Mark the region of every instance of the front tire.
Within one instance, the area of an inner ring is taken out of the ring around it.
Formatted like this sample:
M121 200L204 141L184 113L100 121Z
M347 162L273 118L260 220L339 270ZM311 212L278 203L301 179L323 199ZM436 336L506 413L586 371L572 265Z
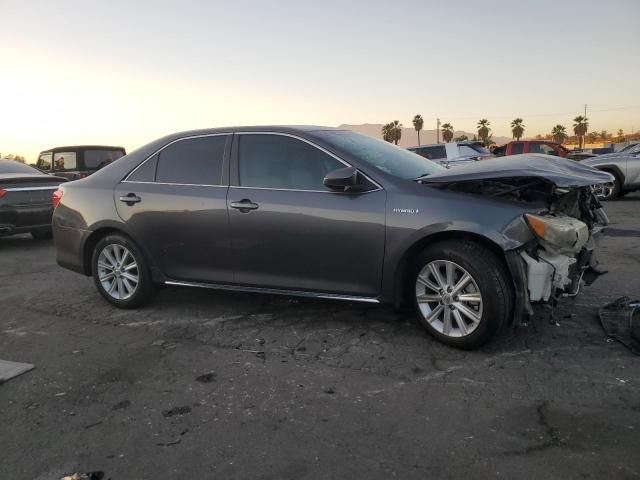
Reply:
M97 242L92 255L92 275L97 289L108 302L118 307L127 309L139 307L149 302L155 291L155 287L152 282L149 266L139 249L129 238L119 234L111 234L104 237Z
M508 273L503 263L494 252L472 241L466 240L452 240L437 243L426 248L417 258L410 281L413 302L418 319L431 335L443 343L460 349L475 349L489 341L508 324L513 308L513 287Z

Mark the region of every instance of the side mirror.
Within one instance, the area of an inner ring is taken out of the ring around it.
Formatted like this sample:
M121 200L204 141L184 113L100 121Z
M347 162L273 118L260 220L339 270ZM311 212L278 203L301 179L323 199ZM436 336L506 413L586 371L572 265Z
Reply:
M367 186L358 170L354 167L348 167L336 170L329 173L324 177L323 184L327 187L334 191L355 193L367 190Z

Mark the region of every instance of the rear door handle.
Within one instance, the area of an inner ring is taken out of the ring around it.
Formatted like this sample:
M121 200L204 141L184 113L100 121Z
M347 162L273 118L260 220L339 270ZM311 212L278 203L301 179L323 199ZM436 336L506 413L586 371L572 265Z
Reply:
M120 196L119 199L122 202L126 203L128 206L132 206L133 204L141 202L142 199L134 193L130 193L124 196Z
M243 213L248 213L249 211L259 209L259 204L255 203L248 199L242 199L242 200L230 203L230 207L239 210Z

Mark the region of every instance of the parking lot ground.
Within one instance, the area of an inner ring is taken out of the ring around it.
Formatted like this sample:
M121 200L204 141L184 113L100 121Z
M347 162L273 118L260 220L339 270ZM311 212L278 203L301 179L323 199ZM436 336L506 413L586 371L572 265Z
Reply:
M543 309L527 327L515 328L482 350L464 353L434 342L412 319L411 313L386 307L179 288L164 288L150 307L134 311L113 309L99 296L91 280L56 266L52 244L21 236L0 239L0 358L36 364L36 369L0 386L0 479L58 479L64 473L100 470L113 479L233 478L278 479L327 478L504 478L509 479L640 478L640 359L604 335L597 317L598 307L623 295L640 298L640 194L605 205L613 223L601 240L600 261L610 272L572 300L564 300L556 311L557 324L552 323Z

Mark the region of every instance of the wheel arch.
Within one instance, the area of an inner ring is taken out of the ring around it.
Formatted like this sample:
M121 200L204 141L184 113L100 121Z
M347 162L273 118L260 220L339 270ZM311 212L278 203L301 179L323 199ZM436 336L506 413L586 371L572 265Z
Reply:
M599 170L608 172L612 174L617 177L617 178L620 183L620 187L622 188L625 182L625 176L620 167L614 164L605 164L603 165L599 165L595 167Z
M410 269L411 260L416 258L422 251L430 245L449 240L469 240L482 246L493 252L503 265L511 280L513 282L511 271L508 265L504 249L500 245L490 238L481 234L474 232L459 230L449 230L432 233L417 240L407 248L397 264L393 274L392 301L397 307L404 303L409 282L408 274Z

